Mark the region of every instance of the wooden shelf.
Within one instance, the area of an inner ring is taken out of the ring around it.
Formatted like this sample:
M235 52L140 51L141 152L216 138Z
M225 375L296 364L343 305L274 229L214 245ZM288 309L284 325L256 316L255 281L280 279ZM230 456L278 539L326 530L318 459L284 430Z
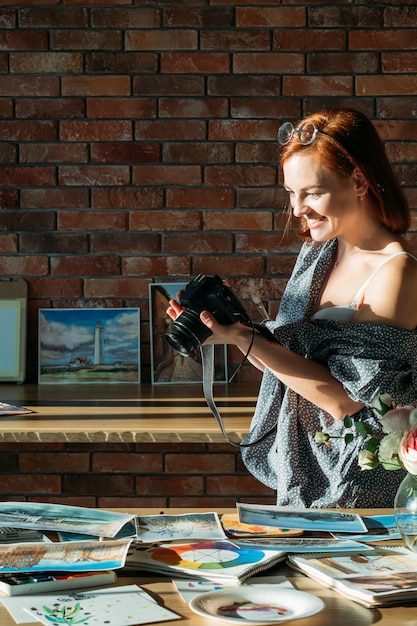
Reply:
M225 441L217 423L206 403L200 384L177 385L143 385L139 384L89 385L30 385L0 384L0 401L25 407L32 410L31 414L1 417L0 442L96 442L221 443ZM258 384L251 385L231 383L215 385L214 394L216 403L223 418L226 430L232 439L239 441L247 435L257 396Z

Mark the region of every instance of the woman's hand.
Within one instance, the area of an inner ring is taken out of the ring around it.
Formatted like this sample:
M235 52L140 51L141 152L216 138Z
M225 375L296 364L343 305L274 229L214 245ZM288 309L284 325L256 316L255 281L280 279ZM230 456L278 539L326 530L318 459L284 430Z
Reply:
M170 299L172 300L169 300L169 305L166 311L167 315L173 320L175 321L180 314L184 311L184 307L180 304L174 299Z

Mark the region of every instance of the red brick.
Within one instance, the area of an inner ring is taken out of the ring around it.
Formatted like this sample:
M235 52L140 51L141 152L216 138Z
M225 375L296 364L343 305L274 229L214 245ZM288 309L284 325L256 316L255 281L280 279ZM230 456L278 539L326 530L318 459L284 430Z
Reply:
M169 256L165 255L162 257L125 257L122 261L122 275L131 276L137 275L146 277L147 276L158 277L190 275L191 271L191 261L189 257L184 255L178 256ZM1 249L1 240L0 242L0 251Z
M143 96L147 94L154 96L167 96L171 95L176 96L180 94L183 96L201 96L205 95L205 78L201 76L195 76L189 75L183 76L179 75L147 76L133 77L133 95Z
M203 230L234 231L238 230L243 231L251 231L262 230L270 231L272 228L272 223L273 217L271 212L265 211L248 212L234 211L205 211L203 217Z
M12 73L45 74L80 73L83 68L83 58L80 53L56 52L28 52L10 53L10 70Z
M88 13L86 8L76 7L33 7L29 8L22 8L19 12L19 26L22 28L59 28L64 24L69 28L86 28L89 26L88 21Z
M204 492L204 478L201 476L196 476L184 475L179 478L179 476L155 475L157 476L138 476L135 481L135 489L137 493L146 496L152 495L157 496L162 494L177 495L187 495L191 493L197 495L202 495Z
M349 50L400 50L413 49L415 46L415 33L414 29L406 30L400 30L380 29L372 30L352 30L349 34Z
M47 119L61 119L77 117L83 117L85 107L84 100L80 98L34 98L16 100L16 118Z
M207 74L226 73L230 72L231 58L229 54L223 53L212 53L208 54L198 53L188 53L184 52L178 53L161 52L161 72L166 73L192 73L197 74L202 73Z
M49 31L50 45L50 50L98 50L102 49L111 50L121 50L122 46L123 36L121 30L112 30L96 31L90 28L86 31L78 30L72 30L58 29Z
M62 77L62 95L67 96L76 96L80 95L89 96L104 96L108 95L113 96L125 96L130 94L130 78L127 76L66 76Z
M51 475L29 474L10 474L2 473L1 491L3 496L7 496L9 494L30 494L32 497L36 494L59 494L61 491L61 478L60 474Z
M377 95L383 95L388 93L391 95L411 95L416 93L417 87L417 75L406 75L390 74L392 75L380 76L359 76L355 78L356 86L356 93L364 96Z
M0 155L0 163L4 163L8 164L18 162L17 149L17 145L13 143L2 143L2 149Z
M303 54L291 53L282 53L278 52L269 54L261 53L234 53L233 66L234 73L239 74L274 74L299 74L304 72L305 61Z
M157 114L157 102L156 98L126 98L121 97L117 98L87 98L87 117L92 118L111 118L115 119L119 118L123 119L132 118L155 118Z
M172 28L176 26L186 26L203 27L208 25L212 28L221 27L233 27L233 7L197 7L189 6L185 8L171 8L167 7L164 11L163 16L163 25Z
M248 140L253 139L257 141L266 140L276 140L277 128L277 121L249 120L229 120L223 121L211 120L209 123L209 141L224 140Z
M198 209L213 208L233 208L235 204L235 192L231 189L201 189L167 189L166 196L166 204L167 208L194 208Z
M88 206L88 191L85 189L58 188L48 189L36 189L22 189L21 194L21 208L82 208Z
M135 140L200 140L205 139L205 125L203 121L187 120L189 121L173 121L158 120L154 121L144 121L136 122L135 127Z
M316 28L318 29L309 28L296 31L289 29L279 29L273 32L273 50L290 50L305 51L344 50L346 49L346 36L344 30Z
M302 94L306 96L311 95L320 96L324 93L330 93L334 96L348 96L353 94L353 81L352 77L344 76L327 76L323 77L299 76L283 76L283 83L282 92L284 96L294 96ZM369 80L369 75L363 78L364 82Z
M330 55L327 53L313 53L308 55L307 64L307 69L309 73L314 74L373 74L377 72L380 64L379 54L375 53L337 53Z
M238 28L265 27L274 27L278 28L289 27L302 27L306 25L306 11L304 7L299 7L294 6L290 7L236 7L236 25Z
M186 166L164 165L157 165L153 166L132 166L132 180L133 184L148 185L200 185L202 181L201 166Z
M232 255L226 256L215 256L211 255L208 257L194 255L193 260L193 274L200 274L215 273L221 276L262 276L264 272L264 259L258 255L251 256L247 255L240 257L237 265L236 257Z
M153 473L161 473L163 468L162 465L162 455L156 453L152 454L128 453L102 452L104 453L93 453L91 471L103 473L125 473L138 474L144 471L148 474Z
M161 190L156 188L136 187L128 187L124 186L123 188L95 188L92 192L92 206L95 208L123 208L132 209L153 208L157 209L163 207L163 196Z
M62 159L62 143L37 143L35 144L22 144L20 151L20 163L60 163ZM88 161L88 148L86 143L73 143L65 147L65 161L75 163L84 163Z
M95 165L86 165L84 166L65 166L59 167L59 184L64 185L73 185L77 186L82 185L126 185L130 183L129 170L127 166Z
M67 121L65 120L60 123L60 141L128 141L132 139L132 124L128 121L105 121L101 120L97 121Z
M212 185L219 186L224 185L252 186L256 184L263 185L272 185L276 184L276 168L271 166L266 166L262 165L258 166L252 165L245 166L237 165L231 165L229 166L207 166L205 169L205 181L207 185Z
M160 239L159 235L151 233L123 233L97 234L93 233L90 238L91 242L91 252L96 253L115 253L120 254L121 250L125 254L154 254L160 252Z
M0 253L10 253L16 254L18 251L18 239L17 235L13 234L0 234Z
M176 29L162 30L149 30L127 31L125 38L125 50L155 50L159 51L166 50L192 50L198 48L198 32L194 30L180 30Z
M30 280L30 287L31 297L52 298L56 298L58 293L60 298L80 298L82 295L82 283L81 279L68 279L47 277L45 278L37 279L35 278Z
M295 235L283 237L282 233L272 233L270 234L240 234L236 235L236 250L240 253L253 253L257 252L264 253L281 251L279 252L291 252L298 253L301 244Z
M361 28L370 27L381 30L382 22L382 11L379 7L367 6L346 6L334 5L314 6L309 7L308 12L309 26L333 27L336 23L339 28L360 26Z
M35 32L37 31L22 31L24 32L2 30L0 33L0 50L46 50L48 47L48 36L47 31ZM4 9L2 9L3 19L4 17ZM3 21L1 25L4 29Z
M417 59L417 52L413 51L408 52L386 53L381 54L382 66L382 71L385 73L408 73L413 74L415 71Z
M52 121L0 121L0 132L3 140L26 141L31 140L44 141L52 141L57 139L57 123Z
M202 30L200 34L200 48L203 50L256 50L269 50L271 46L271 40L269 31L253 30L243 30L234 29L230 30L213 30L215 31Z
M23 186L54 185L55 181L55 167L28 167L21 166L12 168L12 167L0 167L0 184L7 186L7 185L23 187Z
M127 224L126 214L122 212L107 211L103 212L97 211L60 211L58 214L58 220L57 222L58 230L67 231L75 230L80 231L95 231L99 230L110 231L125 231Z
M160 98L159 103L159 116L163 118L181 117L190 118L228 117L228 100L225 98Z
M410 6L406 6L407 2L405 2L398 6L387 6L384 10L383 14L385 27L403 27L407 26L414 28L416 23L417 15L417 10L413 3L410 2Z
M132 52L126 53L118 52L114 53L104 52L90 52L85 55L86 74L102 73L120 75L135 73L155 73L158 69L158 58L156 54L150 53L138 53Z
M129 228L130 231L144 231L149 230L162 231L190 231L199 230L201 225L201 217L199 212L187 210L188 211L154 211L142 211L144 210L130 213Z
M165 144L163 151L163 161L170 163L232 163L234 158L233 145L231 142L210 142L208 145L207 142L191 143L173 143Z
M60 474L64 472L88 472L90 468L89 465L89 453L75 453L39 452L21 452L19 455L19 468L22 473L38 473L45 474L56 473Z
M281 82L280 77L274 76L253 76L231 75L225 76L210 76L207 80L207 94L213 96L225 95L229 97L234 96L258 96L269 97L281 95Z
M120 274L120 261L118 257L106 255L107 256L92 256L77 254L79 255L67 256L69 255L61 256L51 257L50 262L50 268L51 276L89 276L101 276L105 275L112 276Z
M33 233L27 232L20 235L21 251L23 253L49 254L58 253L68 254L75 253L83 253L87 252L88 246L88 238L84 233L78 234L71 234L51 232L41 232Z
M93 8L91 11L91 26L95 28L111 29L116 28L130 29L133 28L158 28L161 24L161 13L158 9L150 8L130 7Z
M32 276L30 275L39 276L45 276L48 274L49 266L47 256L39 257L35 257L31 256L27 257L14 255L9 257L1 255L0 258L0 274L3 276Z
M0 96L25 96L23 97L59 96L60 85L59 84L59 78L50 76L51 77L19 76L2 76L0 83Z
M162 252L170 254L180 253L193 254L205 254L222 253L231 254L233 246L233 240L229 234L214 234L214 233L200 234L196 233L192 234L186 233L178 234L175 233L163 236Z
M91 158L92 162L96 162L107 163L111 162L116 163L140 163L145 162L149 163L156 162L160 162L160 146L156 143L141 143L128 142L124 143L116 142L105 142L101 143L96 143L91 146Z
M68 494L72 494L77 496L81 495L91 495L96 496L105 495L109 493L118 494L124 496L129 495L133 495L134 480L132 475L102 474L92 474L91 472L84 474L64 474L62 477L62 488Z
M11 98L3 98L0 102L0 118L8 118L12 117L13 111L13 102Z
M254 478L250 476L225 476L217 477L212 475L207 477L206 488L207 495L212 495L217 494L220 496L235 494L236 498L250 495L258 497L260 495L273 495L273 490L261 484Z
M86 278L84 281L84 295L89 298L132 298L147 297L149 280L133 278L124 278L117 277L113 278Z

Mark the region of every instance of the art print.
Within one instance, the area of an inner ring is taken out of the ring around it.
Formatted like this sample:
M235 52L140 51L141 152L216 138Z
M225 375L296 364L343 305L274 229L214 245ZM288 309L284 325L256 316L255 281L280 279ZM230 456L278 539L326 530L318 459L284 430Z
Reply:
M39 370L38 377L39 383L57 384L68 383L84 384L135 383L140 383L140 310L136 308L87 308L83 309L39 309Z
M203 374L200 350L196 349L195 353L188 357L181 355L173 349L166 339L165 334L171 329L173 322L166 312L170 299L177 298L177 294L186 287L186 283L154 283L149 285L151 357L152 384L184 383L200 383L203 379ZM226 346L215 346L214 369L214 382L227 382L227 367Z

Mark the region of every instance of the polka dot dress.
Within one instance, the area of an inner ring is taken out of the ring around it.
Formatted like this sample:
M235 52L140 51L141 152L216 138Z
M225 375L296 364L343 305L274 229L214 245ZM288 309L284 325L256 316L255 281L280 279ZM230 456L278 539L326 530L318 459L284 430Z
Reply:
M241 448L243 460L249 471L259 480L277 491L277 504L301 507L391 507L399 484L405 475L402 471L372 470L361 470L358 465L358 453L363 444L360 436L347 446L344 441L345 428L342 420L335 421L328 414L283 385L271 371L265 370L250 433L244 444L255 441L275 425L277 429L268 438L252 446ZM417 331L409 331L379 324L369 324L311 318L310 312L316 300L336 246L336 240L321 244L304 244L282 299L277 320L268 324L280 343L292 351L326 365L334 377L341 381L350 397L368 405L354 416L369 423L376 432L379 427L378 422L368 407L375 396L381 393L389 393L399 405L417 401ZM316 431L324 431L335 437L331 446L317 444L314 440Z

